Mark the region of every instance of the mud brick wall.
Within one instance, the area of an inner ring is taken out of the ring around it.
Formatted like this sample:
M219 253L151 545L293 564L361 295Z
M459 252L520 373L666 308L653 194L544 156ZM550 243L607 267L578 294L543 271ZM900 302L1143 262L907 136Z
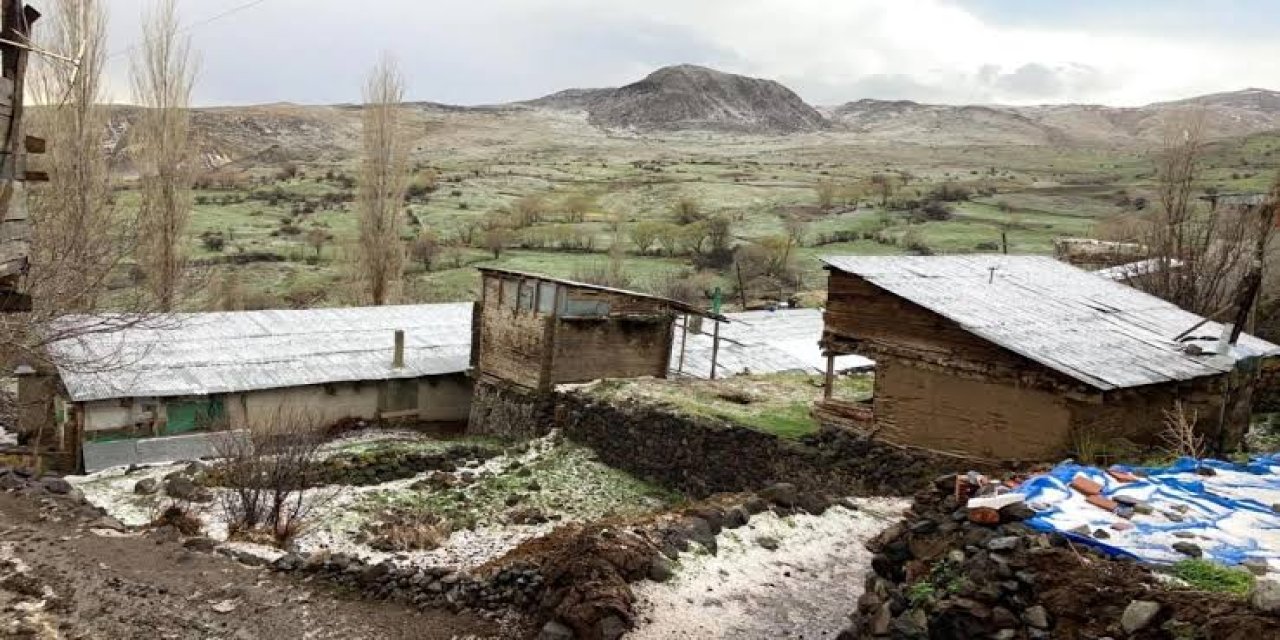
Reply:
M714 493L758 490L777 482L789 482L804 492L834 494L910 495L941 473L970 467L961 461L897 447L848 432L831 429L801 440L788 440L731 424L677 415L652 406L635 404L608 405L581 394L562 394L557 397L556 423L566 436L595 450L604 463L698 498Z

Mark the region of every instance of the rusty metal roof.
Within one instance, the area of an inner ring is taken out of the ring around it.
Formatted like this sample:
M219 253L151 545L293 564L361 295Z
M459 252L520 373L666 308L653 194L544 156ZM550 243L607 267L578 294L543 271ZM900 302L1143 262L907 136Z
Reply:
M1098 389L1107 390L1198 378L1228 372L1243 358L1280 355L1280 347L1246 334L1224 355L1214 353L1223 325L1207 322L1179 342L1178 337L1203 319L1159 298L1047 257L1027 256L973 255L968 256L830 257L823 259L829 268L859 276L876 286L956 322L968 332ZM1206 354L1193 355L1190 342Z
M465 372L469 364L472 303L403 306L178 314L114 332L91 334L57 343L52 349L63 384L75 402L128 397L192 396L329 383L409 378ZM406 332L405 367L393 369L394 330Z

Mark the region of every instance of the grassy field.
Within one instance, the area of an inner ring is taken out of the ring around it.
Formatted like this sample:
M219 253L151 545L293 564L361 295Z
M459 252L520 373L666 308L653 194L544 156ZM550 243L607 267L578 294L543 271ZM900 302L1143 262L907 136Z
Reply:
M1153 196L1153 162L1147 149L862 145L854 138L798 137L759 140L689 134L662 140L608 138L574 129L559 138L542 133L483 131L464 128L435 132L449 143L432 146L415 158L416 170L436 175L434 189L406 203L402 236L408 248L418 235L428 232L442 244L429 267L410 255L401 294L403 303L473 300L479 284L475 266L492 265L569 277L606 267L614 241L621 241L623 270L631 287L662 293L669 282L686 280L696 270L690 255L669 255L656 243L643 253L630 241L637 224L674 223L673 204L681 200L695 201L703 215L729 218L732 246L769 243L800 221L799 245L788 251L797 292L824 286L819 258L827 255L997 252L1050 254L1055 238L1091 235L1098 222L1134 209L1123 203ZM351 162L305 162L288 178L276 167L257 167L245 172L251 179L231 188L198 190L186 248L199 267L199 294L187 306L201 310L229 304L253 308L344 305L361 302L351 266L358 229ZM1280 135L1267 134L1209 145L1201 189L1246 191L1264 188L1280 164ZM894 200L926 199L942 185L966 188L972 195L951 204L948 219L924 219L901 210L885 210L868 178L879 171L895 177ZM481 225L531 197L541 199L541 219L528 229L513 231L499 257L487 250ZM721 267L700 276L699 282L733 289L734 274ZM819 209L817 186L827 181L841 189L834 207ZM126 187L116 195L119 207L136 207L137 195ZM574 198L590 203L579 219L565 211ZM228 274L233 274L239 296L222 296ZM562 242L571 236L577 245L568 249Z
M811 405L821 397L822 377L801 373L782 373L763 375L745 375L717 381L699 380L655 380L608 381L594 387L590 393L614 401L633 399L663 405L680 414L719 420L786 438L799 438L816 432L819 426L810 414ZM871 376L846 376L838 379L837 395L844 399L856 400L870 398L873 382Z

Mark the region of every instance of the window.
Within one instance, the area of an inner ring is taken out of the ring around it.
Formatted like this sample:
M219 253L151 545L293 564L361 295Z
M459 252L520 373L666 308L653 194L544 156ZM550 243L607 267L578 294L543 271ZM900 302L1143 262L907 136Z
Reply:
M567 297L564 302L563 307L563 315L571 317L604 317L609 315L610 311L610 304L605 300L586 299Z
M501 304L502 308L515 308L518 294L518 282L514 280L503 279L501 282Z
M520 282L519 289L519 299L518 308L522 311L532 311L534 307L535 290L537 285L536 281L525 280Z
M538 290L538 297L537 312L543 314L551 314L554 312L555 302L558 286L551 283L541 283Z

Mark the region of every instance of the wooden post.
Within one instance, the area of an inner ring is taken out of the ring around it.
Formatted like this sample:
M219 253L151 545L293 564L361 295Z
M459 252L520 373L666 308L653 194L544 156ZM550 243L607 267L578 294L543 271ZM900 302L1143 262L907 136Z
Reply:
M1007 231L1002 229L1001 232L1001 236L1002 254L1008 254L1008 250Z
M714 324L713 339L713 345L710 372L710 379L714 381L717 377L718 352L720 345L720 321L717 319L713 319Z
M396 330L394 333L394 347L392 367L396 369L404 368L405 364L405 332L402 330Z
M828 353L826 357L827 360L824 384L824 401L832 400L834 387L834 354Z
M690 316L687 313L683 315L682 333L677 371L677 375L682 374L685 361L687 340L689 329Z

